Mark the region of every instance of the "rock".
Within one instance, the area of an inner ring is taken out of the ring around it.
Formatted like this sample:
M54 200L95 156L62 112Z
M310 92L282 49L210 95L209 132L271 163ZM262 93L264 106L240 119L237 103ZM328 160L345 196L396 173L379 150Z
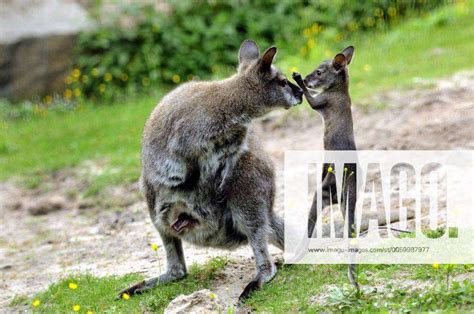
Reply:
M5 210L18 210L22 208L22 191L18 188L12 184L8 183L2 183L0 186L0 211Z
M0 16L0 97L14 98L24 98L39 94L61 92L64 87L64 81L71 62L72 53L77 33L91 24L86 11L74 1L70 0L61 1L57 0L4 0L1 5Z
M66 208L68 204L67 199L60 195L49 195L42 197L34 203L26 204L26 208L30 214L35 216L40 215L45 215L51 212Z
M206 313L211 313L224 312L226 308L226 304L216 295L208 289L204 289L195 292L189 295L181 295L171 301L163 313L169 314Z

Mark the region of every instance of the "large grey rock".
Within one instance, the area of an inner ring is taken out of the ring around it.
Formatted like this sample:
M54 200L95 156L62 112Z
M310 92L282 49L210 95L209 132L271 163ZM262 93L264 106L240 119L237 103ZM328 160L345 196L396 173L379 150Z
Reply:
M15 98L24 98L39 94L52 93L62 91L67 71L71 61L72 51L77 33L91 25L87 12L77 3L72 0L0 0L0 97Z

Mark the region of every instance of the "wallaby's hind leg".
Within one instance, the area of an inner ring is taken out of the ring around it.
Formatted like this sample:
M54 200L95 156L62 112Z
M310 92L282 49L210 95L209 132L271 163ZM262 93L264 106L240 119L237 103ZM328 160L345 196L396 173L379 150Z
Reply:
M245 288L239 297L239 305L254 291L261 289L264 284L272 279L276 273L276 268L268 251L268 239L276 243L278 247L283 247L283 224L281 220L275 219L272 209L275 189L274 182L273 170L266 160L261 159L252 153L247 151L241 155L233 171L234 176L229 188L227 203L228 208L232 213L236 227L240 232L246 236L254 254L257 272L255 277Z
M181 239L174 238L160 233L166 252L167 260L167 271L158 277L145 280L126 289L120 292L118 297L121 298L124 293L131 295L140 294L154 288L159 284L181 279L186 276L187 273Z
M268 251L266 240L267 236L265 233L263 228L259 229L252 234L248 236L255 258L257 273L254 279L245 287L243 291L239 297L239 303L243 302L244 300L248 298L253 291L261 289L264 284L269 281L275 276L276 272L276 267L274 264Z
M284 223L282 218L277 216L273 214L272 218L271 216L270 227L271 229L269 235L269 242L273 245L277 247L282 250L284 250Z
M163 233L158 229L166 252L167 262L167 272L157 277L145 280L130 287L120 292L118 296L120 299L125 292L129 295L139 294L155 287L160 283L164 283L181 279L186 276L187 273L184 255L181 240ZM143 186L145 196L152 221L155 223L155 213L156 193L151 185L144 181Z

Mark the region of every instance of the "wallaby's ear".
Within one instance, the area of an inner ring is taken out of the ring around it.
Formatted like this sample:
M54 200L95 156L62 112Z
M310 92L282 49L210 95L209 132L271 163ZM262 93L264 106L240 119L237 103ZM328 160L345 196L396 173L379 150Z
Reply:
M351 62L354 52L354 47L352 46L347 46L342 52L342 53L346 58L346 62L348 66Z
M268 71L272 68L271 67L272 63L275 56L277 52L277 48L275 47L269 47L263 54L260 63L260 69L263 71L261 72Z
M257 59L258 59L259 55L259 49L255 41L248 39L247 39L243 41L239 50L239 62L240 64Z
M334 68L338 71L345 67L346 65L346 58L344 54L338 53L334 58L332 63Z

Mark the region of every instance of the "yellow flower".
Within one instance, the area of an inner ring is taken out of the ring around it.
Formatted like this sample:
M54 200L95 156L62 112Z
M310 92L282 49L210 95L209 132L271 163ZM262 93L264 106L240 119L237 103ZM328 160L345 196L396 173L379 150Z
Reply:
M149 78L143 78L142 81L142 85L144 86L148 86L150 82Z
M290 66L289 71L293 73L294 72L298 72L298 68L295 66L292 67L291 68Z
M73 94L72 90L70 89L66 89L63 94L66 99L68 100L72 98Z
M89 310L89 311L86 312L86 314L94 314L94 312Z
M216 293L215 295L212 291L209 295L210 299L213 300L216 298Z
M393 7L389 7L388 10L388 14L391 18L392 17L396 15L396 8Z
M47 104L51 104L53 100L53 97L49 95L48 95L44 97L44 102Z
M348 26L349 31L356 31L359 27L359 26L355 21L354 23L353 21L349 23Z
M38 307L41 303L42 302L38 299L35 299L32 304L34 308L35 307Z
M65 80L65 83L68 85L70 85L73 81L71 77L72 76L67 76Z
M101 93L105 92L106 88L105 84L100 84L99 86L99 90Z
M312 32L314 33L318 33L320 30L320 26L316 23L314 23L311 28Z
M81 73L82 72L78 69L74 69L72 73L72 76L77 79L78 78L80 77Z
M347 169L349 168L345 167L344 170L346 172L349 170Z
M306 37L310 37L311 35L311 29L309 28L307 28L303 30L303 35Z
M128 81L129 77L127 74L122 74L121 76L121 80L125 82Z
M191 74L190 73L187 77L188 81L189 81L193 80L194 76Z
M81 95L81 90L79 88L75 88L77 89L74 89L74 94L77 98L78 97Z
M432 264L432 267L435 269L439 269L440 267L441 266L437 263L433 263L435 264Z
M328 167L328 172L331 173L333 172L333 168L331 167L332 166Z
M154 243L152 244L151 245L152 250L157 251L159 247L157 244Z
M374 26L375 22L375 21L372 17L368 17L367 19L366 17L365 23L367 27L371 27Z
M310 49L314 47L316 43L314 39L309 39L307 42L308 49L309 47Z
M376 8L374 11L374 15L380 17L382 17L384 14L383 10L380 8Z
M365 64L363 67L364 71L368 72L371 71L372 68L371 67L369 64Z
M179 83L181 79L179 75L178 74L174 74L172 77L172 81L177 84L178 83Z
M72 282L71 281L68 285L69 289L74 290L78 288L78 285L76 283Z
M83 83L87 83L89 80L89 79L87 75L83 75L82 77L82 81Z
M107 73L109 72L105 73L104 78L105 81L108 82L112 80L112 76L111 73Z
M91 72L92 76L97 77L99 76L99 70L97 68L93 68Z
M77 304L73 306L73 311L75 312L79 312L81 307L79 306L81 305L77 305Z
M126 293L123 293L122 295L122 299L127 300L131 299L130 298L130 295Z

